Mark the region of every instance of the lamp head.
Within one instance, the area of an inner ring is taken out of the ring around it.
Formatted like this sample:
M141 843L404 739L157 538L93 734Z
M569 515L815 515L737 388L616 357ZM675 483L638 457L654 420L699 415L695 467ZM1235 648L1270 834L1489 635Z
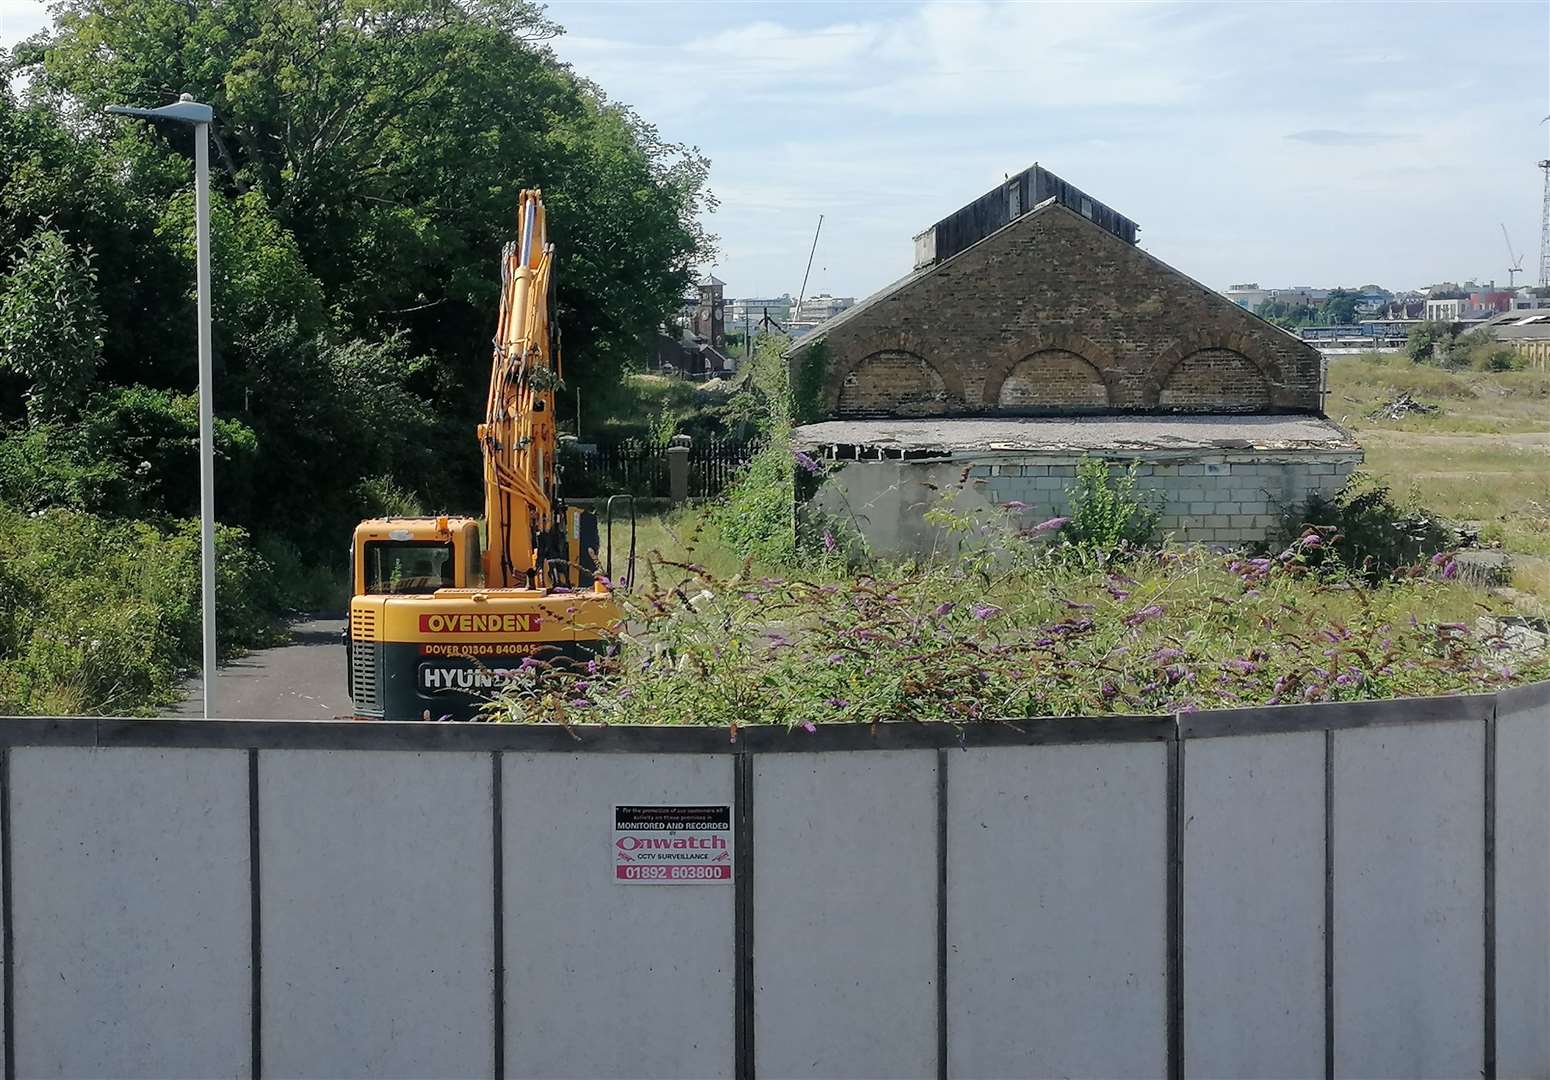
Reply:
M152 120L170 120L195 124L210 124L213 120L213 108L209 105L195 101L191 94L183 93L178 102L151 109L147 109L123 106L107 106L105 110L108 114L128 116Z

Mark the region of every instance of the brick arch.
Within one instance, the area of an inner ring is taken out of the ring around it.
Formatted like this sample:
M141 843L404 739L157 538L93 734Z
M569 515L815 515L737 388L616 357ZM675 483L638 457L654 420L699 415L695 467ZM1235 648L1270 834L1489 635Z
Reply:
M1103 385L1107 403L1116 402L1114 378L1116 360L1112 351L1083 335L1067 328L1056 326L1040 326L997 354L986 366L983 401L986 405L997 406L1001 400L1004 384L1015 369L1023 362L1040 353L1058 352L1072 354L1091 368Z
M846 381L861 365L878 354L890 352L908 353L916 357L941 379L948 411L959 411L965 398L962 377L956 366L933 355L932 350L908 332L873 331L852 337L837 336L827 339L830 355L830 367L825 384L825 402L830 413L837 412Z
M1264 357L1258 340L1244 335L1227 334L1223 335L1192 335L1177 341L1155 359L1148 370L1143 391L1146 407L1160 407L1163 391L1179 366L1187 359L1209 351L1231 352L1256 372L1265 384L1265 405L1273 405L1285 392L1285 383L1280 366L1274 359Z
M882 349L863 356L839 381L834 411L836 416L860 416L882 414L894 416L938 416L950 411L946 384L940 372L920 354L900 349Z
M1158 391L1158 407L1169 409L1216 412L1255 412L1270 407L1274 400L1273 387L1256 365L1241 353L1231 349L1207 347L1188 354L1175 363Z
M1111 405L1112 395L1101 369L1080 354L1065 349L1042 349L1026 356L1015 364L1001 380L995 404L1002 409L1035 409L1102 408Z

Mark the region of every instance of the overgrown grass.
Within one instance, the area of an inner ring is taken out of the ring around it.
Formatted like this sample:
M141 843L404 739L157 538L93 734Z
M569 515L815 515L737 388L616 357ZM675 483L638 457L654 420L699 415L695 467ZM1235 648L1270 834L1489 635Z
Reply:
M1411 363L1400 354L1380 354L1376 357L1344 356L1331 359L1327 410L1336 420L1360 430L1405 431L1424 433L1531 432L1550 430L1550 371L1531 370L1500 372L1449 369ZM1403 392L1440 407L1438 413L1411 416L1399 421L1369 421L1366 416L1379 404Z
M1338 358L1331 363L1328 413L1355 431L1366 453L1367 470L1386 481L1410 502L1423 505L1454 520L1482 522L1508 552L1550 556L1550 371L1504 372L1452 371L1390 358L1380 363L1362 358ZM1404 391L1440 407L1440 413L1412 416L1396 422L1367 420L1367 414L1380 402Z
M196 522L180 522L164 530L139 522L114 522L76 511L54 510L28 516L0 506L0 714L137 714L175 699L178 681L200 656L199 541ZM252 549L243 530L223 526L218 532L217 615L223 656L275 640L284 598L276 589L269 564Z
M967 560L882 568L842 581L817 573L770 575L747 564L728 577L694 561L655 561L638 591L623 598L629 616L612 652L583 672L541 671L506 692L494 715L513 721L636 723L721 726L925 720L976 721L1039 715L1151 712L1489 690L1518 680L1550 676L1550 657L1513 655L1479 617L1506 610L1503 602L1456 582L1450 561L1440 558L1374 585L1328 558L1331 537L1309 534L1275 557L1234 559L1195 549L1132 554L1125 562L1087 548L1010 540L998 533Z

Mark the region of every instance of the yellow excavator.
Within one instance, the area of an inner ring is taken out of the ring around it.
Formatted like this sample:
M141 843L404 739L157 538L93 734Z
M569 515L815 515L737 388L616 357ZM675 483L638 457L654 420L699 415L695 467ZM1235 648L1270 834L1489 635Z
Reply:
M357 719L431 720L472 718L504 683L551 664L583 663L600 648L622 616L599 565L599 528L596 513L566 506L560 494L555 402L561 375L555 330L550 319L553 255L540 190L520 193L518 242L506 244L501 256L502 287L485 418L476 431L484 462L484 537L478 520L469 517L383 518L362 521L355 529L350 552L353 584L347 630L348 685Z

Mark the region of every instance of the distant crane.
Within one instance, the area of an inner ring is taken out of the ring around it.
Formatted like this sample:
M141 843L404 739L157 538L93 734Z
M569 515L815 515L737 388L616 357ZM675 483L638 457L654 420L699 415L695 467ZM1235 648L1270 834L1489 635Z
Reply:
M1539 280L1539 287L1550 287L1550 158L1536 163L1545 175L1541 230L1541 250ZM1549 115L1539 123L1543 124L1550 120Z
M1523 271L1523 257L1515 252L1512 247L1509 236L1504 223L1500 224L1509 257L1509 290L1516 290L1515 274Z
M1541 240L1541 252L1539 282L1540 287L1550 287L1550 159L1539 161L1538 165L1544 172L1545 178L1542 217Z

